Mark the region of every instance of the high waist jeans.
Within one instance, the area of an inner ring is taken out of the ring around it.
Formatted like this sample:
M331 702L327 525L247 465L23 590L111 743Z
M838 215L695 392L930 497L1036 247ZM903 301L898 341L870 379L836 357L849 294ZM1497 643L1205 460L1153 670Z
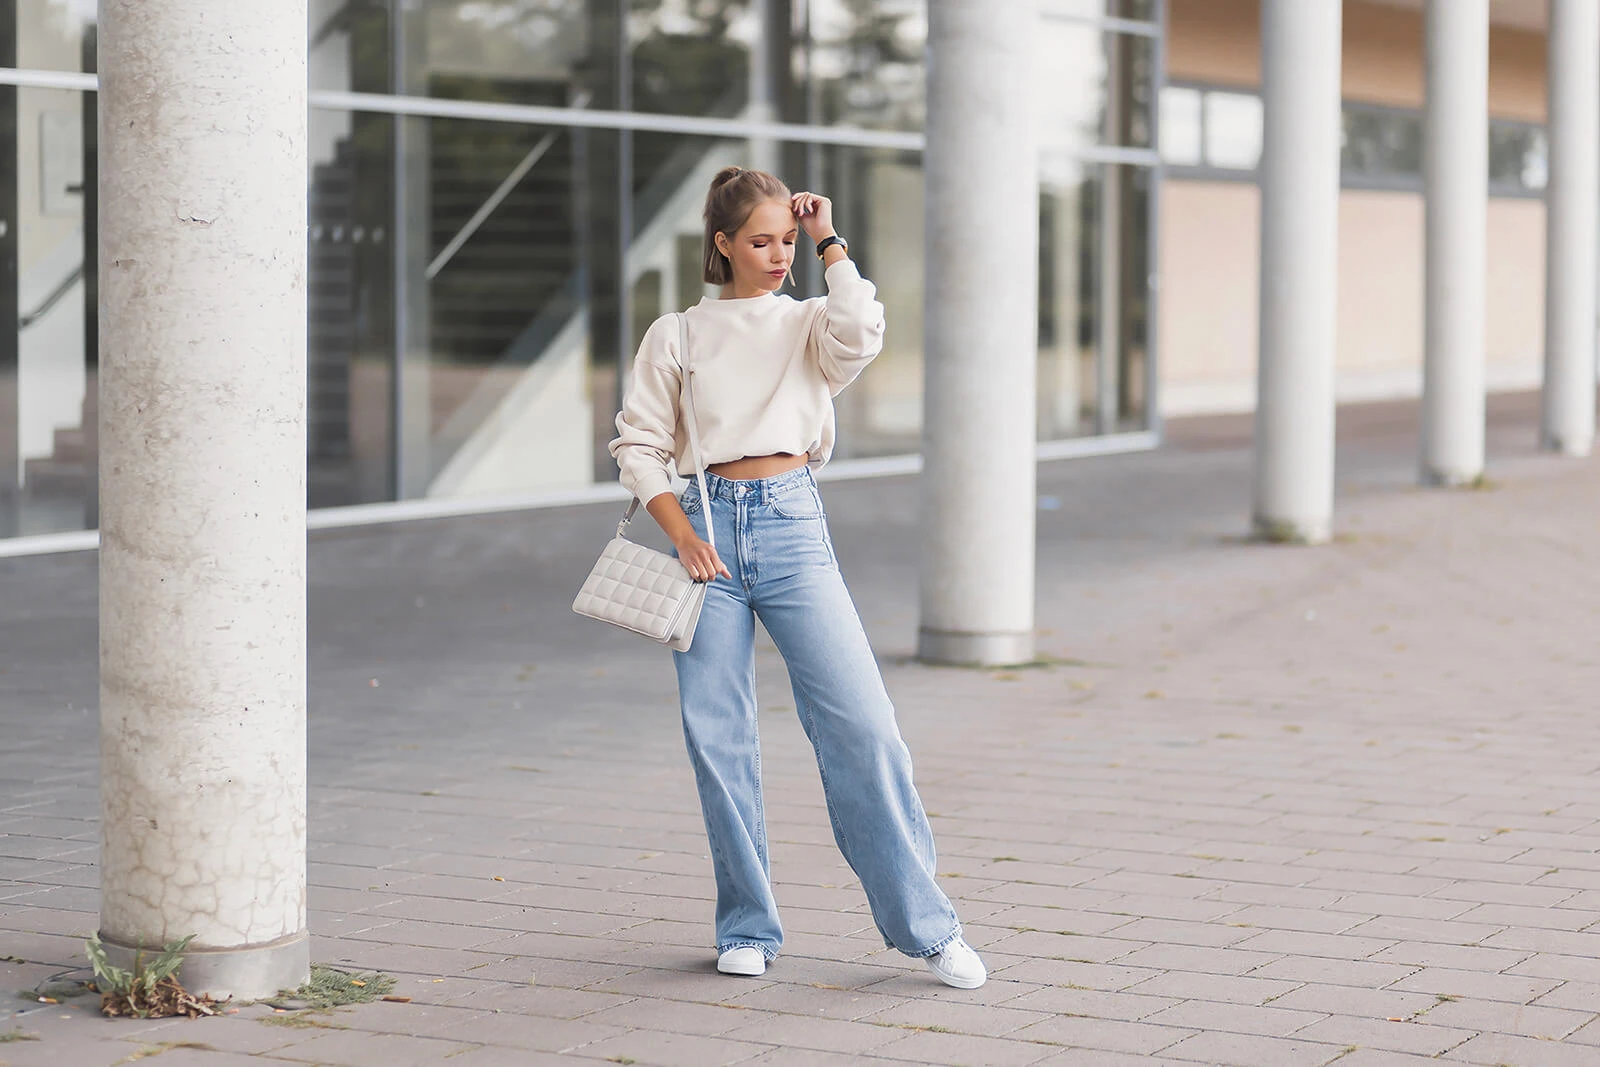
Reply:
M836 843L865 890L875 922L886 943L913 957L933 956L961 934L954 908L935 882L935 851L930 826L912 780L912 765L867 637L837 567L822 505L810 469L805 467L771 478L738 482L707 474L708 503L692 483L681 503L702 538L708 517L715 525L717 551L733 578L712 581L690 651L675 654L685 735L708 835L717 889L716 942L719 953L739 946L755 946L769 959L777 955L783 935L771 884L762 799L754 663L755 618L760 618L786 662L801 724L814 748Z

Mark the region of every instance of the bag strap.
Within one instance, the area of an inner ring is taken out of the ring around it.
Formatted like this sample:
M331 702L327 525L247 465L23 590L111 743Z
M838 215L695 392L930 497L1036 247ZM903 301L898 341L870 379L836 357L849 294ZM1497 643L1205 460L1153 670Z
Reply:
M676 316L679 322L680 343L679 347L682 387L680 396L700 495L705 507L710 508L710 498L704 475L705 466L702 455L694 407L692 383L692 365L688 340L687 316L679 311ZM631 522L641 502L638 498L633 497L618 527L618 536L622 536L627 527ZM708 510L707 541L715 551L714 527L710 519Z

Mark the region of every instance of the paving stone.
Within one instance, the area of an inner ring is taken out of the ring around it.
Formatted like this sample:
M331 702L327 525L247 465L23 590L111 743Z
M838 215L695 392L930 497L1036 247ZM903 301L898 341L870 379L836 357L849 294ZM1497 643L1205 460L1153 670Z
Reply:
M1322 1042L1330 1044L1427 1056L1434 1056L1453 1048L1475 1035L1476 1031L1450 1028L1435 1024L1427 1018L1409 1022L1396 1022L1384 1017L1360 1017L1337 1014L1310 1025L1294 1034L1297 1039Z
M786 1015L752 1018L756 1013L746 1010L742 1026L720 1035L729 1039L780 1045L784 1047L832 1052L851 1052L874 1053L883 1046L900 1041L905 1035L899 1027L883 1026L865 1022Z
M1298 986L1297 982L1233 975L1198 973L1183 971L1168 971L1131 987L1128 991L1140 994L1173 997L1181 1000L1198 999L1241 1004L1262 1004L1281 996Z
M607 1038L587 1044L581 1049L584 1056L622 1062L630 1061L666 1067L711 1067L745 1062L772 1049L772 1043L738 1042L716 1037L690 1036L641 1030L636 1030L624 1035Z
M1596 1052L1592 1046L1560 1043L1532 1038L1498 1034L1482 1034L1472 1038L1444 1054L1440 1059L1487 1065L1516 1064L1535 1064L1539 1067L1594 1067Z
M1323 1013L1278 1007L1276 1002L1266 1007L1197 1000L1190 1000L1147 1017L1143 1021L1161 1025L1188 1027L1198 1030L1252 1034L1268 1036L1288 1036L1326 1017Z
M1336 1060L1340 1067L1436 1067L1439 1061L1431 1056L1405 1054L1399 1051L1377 1048L1357 1048Z
M1436 996L1421 992L1403 992L1392 989L1375 989L1319 983L1306 984L1272 1000L1272 1007L1300 1009L1334 1015L1386 1019L1393 1017L1408 1019L1437 1005L1439 1001Z
M629 1001L587 1014L583 1018L586 1023L615 1026L620 1029L637 1028L700 1036L718 1036L751 1025L752 1013L748 1008L672 1001Z
M1015 1039L1048 1042L1073 1047L1142 1054L1161 1052L1195 1034L1196 1029L1084 1017L1059 1016L1033 1025L1009 1035Z
M1549 992L1561 983L1557 980L1511 974L1502 974L1429 967L1394 983L1389 988L1393 990L1418 992L1450 997L1500 1001L1519 1004L1528 1003Z
M1005 1006L1026 1010L1107 1019L1139 1021L1180 1002L1172 998L1057 986L1034 991L1004 1002Z
M951 1032L994 1037L1005 1036L1049 1018L1045 1013L1005 1007L919 1000L906 1002L867 1017L863 1021L873 1024L918 1027L937 1027Z
M1018 1040L926 1031L906 1035L889 1044L875 1047L871 1054L889 1062L950 1065L957 1067L980 1064L991 1067L1023 1067L1043 1061L1057 1051L1053 1046Z
M1508 1034L1559 1041L1596 1018L1593 1012L1518 1004L1500 1001L1462 999L1444 1002L1429 1010L1425 1016L1429 1024L1490 1033Z
M1165 1056L1180 1060L1193 1060L1215 1064L1224 1063L1240 1067L1315 1067L1332 1062L1347 1052L1346 1048L1332 1044L1229 1033L1210 1032L1194 1036L1162 1051Z
M1256 969L1279 958L1276 954L1250 951L1233 948L1206 948L1163 944L1147 947L1115 958L1118 963L1130 966L1148 967L1174 972L1185 972L1212 975L1238 975Z
M273 1058L313 1064L337 1063L344 1067L427 1067L474 1048L474 1044L423 1037L410 1037L351 1030L323 1033L277 1051Z

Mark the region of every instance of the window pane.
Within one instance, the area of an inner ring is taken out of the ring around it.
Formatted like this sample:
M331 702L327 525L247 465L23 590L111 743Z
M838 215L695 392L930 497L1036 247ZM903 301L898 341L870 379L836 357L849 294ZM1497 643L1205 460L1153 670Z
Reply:
M1548 165L1545 132L1538 127L1517 123L1491 121L1489 132L1489 181L1492 188L1510 192L1542 190L1546 186Z
M1088 17L1112 17L1140 21L1150 21L1155 17L1153 0L1044 0L1040 7L1045 15Z
M1252 170L1259 164L1263 135L1263 112L1261 99L1256 95L1219 91L1207 91L1204 98L1205 120L1205 160L1208 165L1225 169Z
M1075 152L1088 145L1149 146L1151 135L1150 111L1155 49L1149 38L1103 32L1089 24L1046 20L1041 23L1042 47L1052 60L1041 69L1038 102L1041 111L1043 150Z
M919 450L922 424L924 253L924 183L921 154L872 149L828 148L819 153L820 183L835 201L838 226L851 241L851 254L864 274L878 286L878 298L885 305L886 334L883 352L860 378L837 399L839 458L905 454ZM819 271L811 271L812 293L824 292ZM802 243L802 251L817 262Z
M1342 168L1346 175L1373 178L1403 178L1413 182L1420 181L1422 168L1422 121L1420 113L1347 105L1343 114L1344 141L1342 155Z
M0 124L6 160L0 167L0 185L13 199L15 213L3 236L16 271L12 289L0 301L0 328L9 332L7 352L0 356L0 387L10 395L0 399L0 432L9 438L0 450L8 469L0 474L0 536L79 530L96 524L96 367L89 338L93 315L94 226L86 227L85 182L93 180L93 96L72 91L23 88L0 91L7 113Z
M925 54L928 29L925 0L814 0L795 6L803 21L792 47L773 51L788 60L797 103L783 109L784 115L796 121L904 131L920 131L925 125ZM773 9L789 6L765 0L760 6Z
M1148 426L1148 348L1150 167L1114 164L1053 171L1041 180L1040 300L1038 410L1040 440L1143 429Z
M1095 362L1099 291L1098 216L1100 167L1072 162L1042 176L1040 192L1038 431L1041 440L1068 438L1094 432Z
M1160 99L1160 150L1162 158L1166 163L1181 166L1198 166L1202 163L1201 118L1202 95L1199 90L1177 86L1167 86L1162 89Z
M308 505L315 507L386 500L392 498L392 389L395 346L395 147L406 122L389 116L313 110L309 130L310 179L308 225Z

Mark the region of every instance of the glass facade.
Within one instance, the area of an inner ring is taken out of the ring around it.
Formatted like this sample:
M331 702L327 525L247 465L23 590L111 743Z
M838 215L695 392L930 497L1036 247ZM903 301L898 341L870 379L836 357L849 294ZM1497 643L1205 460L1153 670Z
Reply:
M579 489L617 477L605 447L636 343L655 316L699 300L700 206L711 174L729 163L763 167L835 199L839 227L888 308L888 345L873 369L839 399L839 460L914 453L921 429L926 0L312 0L310 26L308 502L312 507ZM95 91L86 76L73 88L52 87L94 70L94 0L0 0L0 66L16 73L0 90L0 127L15 149L0 166L0 251L10 273L1 302L0 401L0 536L93 528L95 516ZM1041 73L1040 434L1045 441L1149 427L1151 213L1163 20L1158 0L1048 0L1040 29L1052 60ZM794 296L823 293L820 267L806 254L797 265Z
M1254 180L1261 152L1264 116L1261 96L1251 90L1173 83L1162 88L1159 106L1163 123L1162 157L1173 177ZM1346 100L1342 108L1341 180L1345 187L1421 191L1423 187L1423 113L1419 110ZM1542 125L1491 117L1488 129L1488 181L1492 197L1535 197L1543 194L1548 172L1548 146Z

